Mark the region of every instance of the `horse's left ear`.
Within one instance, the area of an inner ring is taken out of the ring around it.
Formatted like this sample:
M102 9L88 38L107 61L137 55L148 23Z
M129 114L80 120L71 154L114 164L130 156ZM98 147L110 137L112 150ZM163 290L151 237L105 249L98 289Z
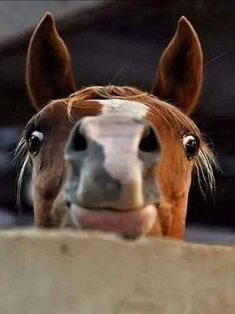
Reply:
M153 87L153 94L162 99L168 101L181 109L185 113L190 114L196 106L201 90L203 71L203 57L200 43L196 33L189 21L185 17L181 17L178 23L178 26L175 35L161 57L158 69L156 80Z

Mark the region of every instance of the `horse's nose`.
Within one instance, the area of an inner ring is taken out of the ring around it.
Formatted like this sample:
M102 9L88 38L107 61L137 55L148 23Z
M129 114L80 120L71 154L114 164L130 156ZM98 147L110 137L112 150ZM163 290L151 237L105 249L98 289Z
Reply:
M159 190L157 186L156 173L156 167L161 155L161 147L156 130L146 119L137 119L130 117L109 114L95 117L86 117L79 121L74 127L70 135L65 151L65 158L68 162L68 175L65 196L68 202L88 208L94 208L123 210L138 209L148 204L152 204L159 201Z

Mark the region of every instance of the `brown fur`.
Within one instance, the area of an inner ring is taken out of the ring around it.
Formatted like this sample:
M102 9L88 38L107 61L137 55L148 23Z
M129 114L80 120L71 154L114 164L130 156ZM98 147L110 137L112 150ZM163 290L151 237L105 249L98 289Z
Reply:
M163 158L156 170L156 177L159 183L163 197L158 212L158 218L155 225L149 234L160 235L166 235L180 239L184 235L188 196L193 168L201 175L204 181L207 177L211 188L214 183L212 165L214 161L212 153L205 143L199 130L192 120L174 106L162 101L153 95L131 87L103 86L89 87L71 94L74 90L73 80L69 55L65 46L57 32L51 15L46 15L35 31L30 43L27 62L27 86L32 102L40 111L31 121L30 125L40 122L46 127L47 133L41 150L38 156L33 158L28 152L26 158L31 161L33 170L34 200L35 220L38 227L55 227L61 225L69 225L67 218L67 209L63 201L62 194L66 171L63 155L64 147L74 123L81 117L100 114L102 108L96 102L87 104L87 100L115 98L134 100L144 103L148 108L147 119L153 123L158 132L163 151ZM202 76L202 55L199 42L195 32L190 24L185 18L181 18L176 34L161 58L154 93L162 98L171 99L185 112L191 112L194 108L200 92ZM191 162L186 158L181 141L183 134L192 133L200 138L200 148L197 156ZM44 47L49 51L50 59L47 59ZM20 143L25 147L25 139ZM54 98L63 98L58 100L50 101ZM48 101L49 105L44 106Z
M151 95L130 87L124 87L110 86L104 87L103 86L86 88L73 94L66 99L53 101L46 106L34 117L30 123L43 123L49 131L46 141L39 156L35 158L31 158L33 166L34 200L35 218L37 226L50 227L55 227L64 224L66 213L66 207L63 202L62 195L63 185L66 172L63 159L63 150L69 134L74 122L84 116L91 115L95 115L101 113L101 107L97 106L97 102L89 102L89 107L85 100L94 99L98 99L117 98L133 100L145 103L149 109L147 117L155 126L158 131L163 148L164 153L164 157L158 168L156 175L160 184L164 198L159 209L159 219L150 234L165 235L179 238L183 237L185 226L185 218L187 206L188 193L191 181L191 175L193 168L198 167L208 175L208 181L213 183L213 176L211 166L213 162L213 156L210 150L205 143L199 130L190 118L186 116L175 107L166 103ZM182 134L192 133L200 137L201 144L198 156L193 160L189 162L184 153L181 142Z
M193 111L197 103L200 94L203 74L203 57L199 40L196 33L191 25L185 17L182 17L179 21L177 30L173 38L161 57L158 69L156 80L153 87L153 93L160 98L176 104L181 109L188 114Z
M51 14L48 13L37 27L31 39L29 46L27 58L26 81L28 91L33 104L38 110L47 104L48 100L63 97L65 97L72 93L75 89L75 85L72 73L71 66L70 56L66 47L63 41L60 37L56 29L54 20Z

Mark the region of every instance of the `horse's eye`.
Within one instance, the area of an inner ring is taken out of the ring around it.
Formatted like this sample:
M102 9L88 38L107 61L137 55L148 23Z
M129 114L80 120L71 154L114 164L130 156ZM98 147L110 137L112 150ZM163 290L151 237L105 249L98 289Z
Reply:
M34 130L36 131L34 131L28 135L27 140L28 148L30 152L33 156L36 156L38 154L42 144L44 138L44 134L42 132L38 131Z
M186 157L187 155L188 160L192 160L197 153L199 148L200 142L199 138L196 136L191 134L187 134L189 135L185 135L182 139L182 143L185 151Z

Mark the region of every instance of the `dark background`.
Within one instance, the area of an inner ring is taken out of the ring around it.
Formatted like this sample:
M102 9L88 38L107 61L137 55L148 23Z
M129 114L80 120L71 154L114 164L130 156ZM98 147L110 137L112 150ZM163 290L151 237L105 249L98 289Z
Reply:
M84 10L77 9L56 19L58 28L71 53L74 72L78 88L90 85L101 85L105 84L128 85L136 86L145 90L150 90L156 71L157 65L160 55L171 39L176 29L178 20L183 14L190 20L196 31L201 42L204 55L204 79L202 95L197 109L193 116L194 120L213 145L221 170L216 172L216 190L213 194L207 193L204 199L194 181L191 188L187 221L189 226L200 225L204 228L216 227L220 229L225 228L234 235L235 219L235 74L235 2L231 1L109 1L97 2L93 1L95 4ZM33 25L20 35L2 40L0 46L0 93L1 105L0 126L0 205L3 209L11 212L16 218L15 223L25 223L24 218L33 211L23 193L21 206L16 206L16 187L15 183L16 169L10 162L14 145L23 127L34 111L30 105L25 88L24 77L27 46L33 30ZM22 1L22 5L26 5L26 1Z

